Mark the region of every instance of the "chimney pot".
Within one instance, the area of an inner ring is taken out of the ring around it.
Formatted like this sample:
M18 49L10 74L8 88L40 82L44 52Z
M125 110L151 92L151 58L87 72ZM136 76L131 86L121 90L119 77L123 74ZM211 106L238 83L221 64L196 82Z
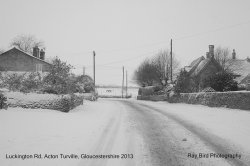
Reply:
M45 60L45 51L42 49L41 48L40 54L40 58L41 60Z
M236 54L235 49L233 49L232 58L232 59L236 59Z
M33 49L33 56L39 58L39 50L38 46L35 46Z
M210 58L214 58L214 45L209 45L209 50Z

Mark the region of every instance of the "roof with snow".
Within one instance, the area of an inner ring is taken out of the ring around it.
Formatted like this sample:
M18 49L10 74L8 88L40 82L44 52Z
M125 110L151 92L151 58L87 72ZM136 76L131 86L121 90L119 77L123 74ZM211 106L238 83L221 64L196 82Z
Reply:
M185 69L189 74L189 75L193 77L193 76L197 76L198 75L211 63L212 63L218 67L219 69L220 67L220 65L213 59L215 58L204 58L204 56L202 56L198 58L191 62L192 63L188 66L184 67L184 71Z
M202 55L201 57L198 58L193 61L192 61L190 65L183 68L188 72L193 72L197 66L198 66L201 61L205 59Z
M245 77L250 77L250 59L248 58L246 59L230 59L227 63L227 65L230 71L232 71L235 75L239 76L235 79L238 83L242 83L246 81L248 79Z
M243 84L250 84L250 74L247 75L247 76L242 79L240 83Z
M197 76L205 67L206 65L207 67L208 62L209 64L211 60L209 59L203 59L205 60L201 60L199 64L197 66L191 74L190 72L191 76Z

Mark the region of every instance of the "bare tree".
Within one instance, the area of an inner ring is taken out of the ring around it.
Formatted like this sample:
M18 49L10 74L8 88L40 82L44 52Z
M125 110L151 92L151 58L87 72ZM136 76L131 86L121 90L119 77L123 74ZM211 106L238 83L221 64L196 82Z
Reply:
M229 57L230 51L230 49L226 47L220 47L220 46L216 48L215 51L214 56L215 54L215 59L221 66L224 71L229 70L227 63L228 63L228 62L231 58Z
M35 36L31 35L20 35L16 37L15 37L10 44L10 46L14 46L25 52L31 53L32 55L32 51L33 47L37 46L40 47L44 47L44 42L40 40L37 40Z
M161 79L160 81L161 74L157 68L152 62L151 60L147 59L145 59L139 66L135 72L134 73L134 79L137 84L141 86L153 86L151 85L161 84Z
M159 51L153 58L147 59L142 62L137 69L134 74L134 79L136 82L138 84L143 86L143 85L147 86L156 85L163 85L163 81L164 79L165 83L169 80L171 71L170 68L171 61L170 58L170 54L168 50L164 50L166 51ZM177 60L176 60L173 55L173 75L176 75L178 72L178 66L179 64Z
M161 78L159 79L167 81L170 79L171 71L171 58L170 51L166 50L162 50L164 51L159 51L152 60L153 64L157 66L158 71L161 73ZM178 72L179 63L176 59L174 55L173 56L172 66L173 70L173 76L177 76L176 75Z

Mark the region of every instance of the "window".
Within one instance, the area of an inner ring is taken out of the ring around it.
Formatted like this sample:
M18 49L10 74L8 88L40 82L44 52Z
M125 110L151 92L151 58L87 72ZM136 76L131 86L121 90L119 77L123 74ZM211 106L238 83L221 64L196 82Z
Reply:
M36 72L42 72L42 64L36 64Z

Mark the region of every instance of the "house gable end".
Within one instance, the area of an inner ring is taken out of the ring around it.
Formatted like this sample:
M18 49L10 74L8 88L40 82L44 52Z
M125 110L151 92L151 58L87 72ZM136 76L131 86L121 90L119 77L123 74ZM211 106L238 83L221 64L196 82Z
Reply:
M38 71L42 71L46 72L50 70L51 64L39 59L32 56L16 48L13 48L9 50L0 55L0 62L1 70L4 71L16 71L21 72L19 71L26 72L34 72L40 70Z

